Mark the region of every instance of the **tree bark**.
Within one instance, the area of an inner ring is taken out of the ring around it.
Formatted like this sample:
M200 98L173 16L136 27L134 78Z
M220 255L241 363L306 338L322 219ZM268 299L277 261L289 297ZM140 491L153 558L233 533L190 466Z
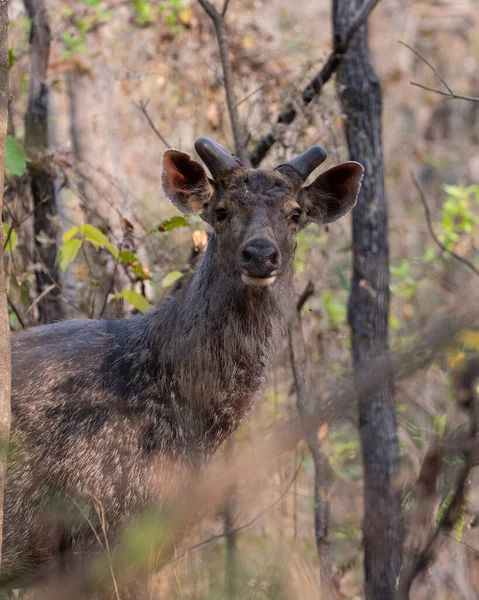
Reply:
M37 267L36 272L37 292L44 295L38 303L39 321L44 324L64 319L64 314L58 269L55 263L57 252L57 222L56 193L54 176L49 167L46 154L49 146L48 126L49 112L49 91L46 83L50 46L50 30L48 14L43 0L24 0L26 9L31 20L31 56L28 106L25 121L25 149L30 160L29 165L34 212L34 231Z
M3 237L0 233L0 565L3 534L3 499L6 469L6 456L10 427L10 387L11 383L10 348L10 332L7 303L6 287L3 258ZM2 217L5 162L5 154L8 114L9 90L8 82L9 72L8 47L8 0L0 0L0 232Z
M70 206L66 212L72 223L87 222L104 231L114 246L131 250L138 255L143 265L147 267L148 259L145 250L134 246L135 239L124 240L125 232L121 220L125 218L135 226L135 230L141 232L143 227L134 210L135 203L129 191L127 177L122 166L117 117L112 109L115 102L114 79L105 62L101 62L95 66L91 65L91 73L82 73L78 69L68 73L67 78L71 140L75 158L75 168L78 179L77 191L79 203L76 207ZM104 279L104 284L91 289L91 306L86 309L90 317L118 318L130 310L127 306L122 307L120 303L108 303L100 316L105 295L110 291L119 291L130 287L130 281L122 269L115 269L110 261L105 268L105 255L87 247L85 251L92 269L91 278ZM88 40L94 47L101 48L101 40L94 37ZM109 285L113 276L114 280L113 288ZM144 286L151 291L147 281Z
M358 31L338 72L338 87L346 120L346 132L350 158L361 163L366 170L357 204L352 214L353 258L352 288L348 308L348 318L351 329L353 362L356 372L367 370L375 357L388 351L389 276L387 208L385 193L381 133L382 99L379 81L372 65L368 44L367 26L363 25ZM399 450L393 398L393 381L389 379L375 396L358 396L359 423L364 469L364 518L363 527L365 562L365 592L367 598L385 600L394 597L396 582L401 563L403 536L400 514L400 502L395 483L399 468ZM333 24L335 38L341 37L352 17L365 0L333 0Z

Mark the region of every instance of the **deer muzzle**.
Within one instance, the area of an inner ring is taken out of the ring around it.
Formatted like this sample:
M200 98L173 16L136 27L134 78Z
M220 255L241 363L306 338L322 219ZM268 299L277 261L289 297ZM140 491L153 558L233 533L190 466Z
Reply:
M280 268L280 252L275 243L266 238L256 238L245 243L241 249L239 263L241 271L242 279L247 285L258 287L266 287L272 284L275 280Z

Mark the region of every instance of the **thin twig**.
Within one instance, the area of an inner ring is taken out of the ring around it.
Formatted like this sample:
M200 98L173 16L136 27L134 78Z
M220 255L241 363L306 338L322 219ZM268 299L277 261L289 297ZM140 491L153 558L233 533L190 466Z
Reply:
M42 293L35 298L35 299L30 305L27 309L27 314L32 311L35 306L48 294L54 289L56 288L56 284L52 283L52 284L42 291Z
M7 300L9 305L11 309L14 313L22 329L23 329L27 328L19 313L17 309L7 294Z
M417 82L411 81L409 83L414 86L418 87L427 91L430 91L443 96L454 99L460 99L472 102L479 102L479 97L469 96L453 93L446 92L432 88L426 86Z
M46 269L46 267L36 247L35 249L36 257L40 264L50 281L55 287L64 300L66 302L76 310L80 315L84 314L82 310L73 302L70 299L63 291L56 281L52 277L50 273Z
M35 205L33 209L26 214L22 219L15 223L14 224L12 220L12 225L10 226L6 237L4 243L4 250L5 250L10 240L11 235L14 229L18 228L24 222L31 216L35 213L35 211L49 198L45 198ZM10 217L13 214L9 211Z
M406 43L398 40L399 43L410 50L412 52L429 67L445 87L449 94L453 94L452 90L444 79L427 59L415 49Z
M465 265L477 275L479 275L479 270L468 260L460 256L453 251L449 249L443 244L435 233L429 209L425 195L419 183L414 174L411 171L411 176L415 187L424 208L427 226L430 234L436 244L443 253L447 253L449 254L458 261Z
M446 88L446 92L437 89L431 88L417 82L409 81L410 84L425 90L447 97L455 99L460 99L473 102L479 102L479 97L469 96L458 94L454 92L442 76L438 72L432 64L420 53L415 49L406 43L398 40L400 44L406 47L431 69L434 74Z
M288 493L291 487L296 480L304 461L304 457L303 456L291 479L279 497L274 502L263 509L254 517L250 520L242 525L229 531L229 534L235 534L249 527L261 518L265 514L281 502ZM214 535L194 545L180 554L176 556L166 564L170 564L177 561L192 552L199 549L212 542L225 537L226 533L222 531L222 533Z
M111 549L109 544L107 530L106 525L106 521L104 508L100 501L94 501L95 508L99 517L100 521L105 543L104 547L108 558L109 568L114 588L115 593L117 600L120 600L120 595L118 586L114 571Z
M248 100L253 96L259 92L275 79L276 78L272 77L250 92L240 100L238 101L236 105L237 107Z
M351 42L359 28L366 23L369 16L380 0L369 0L360 8L343 36L334 39L334 48L327 58L322 68L303 90L296 101L287 103L281 112L269 133L264 136L250 155L251 163L254 167L258 166L266 156L274 144L282 138L284 129L293 122L299 112L297 106L306 107L315 97L319 96L325 84L339 68Z
M234 77L229 54L228 41L228 35L224 19L228 6L229 0L225 0L221 14L209 0L198 0L199 3L211 19L213 23L218 44L219 52L223 73L223 79L228 109L235 146L235 151L237 156L244 166L251 166L250 159L246 147L246 139L239 119L238 106L234 86Z
M120 254L123 246L125 242L127 233L125 233L123 238L118 249L118 254L115 258L114 266L112 276L110 282L109 287L105 295L102 307L99 314L99 319L101 319L106 308L108 301L108 297L111 292L113 288L118 267Z
M112 578L115 593L117 600L120 600L120 595L113 567L112 555L111 553L106 530L104 509L100 502L93 498L93 504L99 518L104 538L104 544L94 525L88 515L75 499L71 498L73 502L81 514L88 524L102 550L106 555L108 560L110 573Z
M147 110L147 108L149 101L141 101L141 100L137 103L133 101L134 106L144 115L151 128L157 136L168 149L172 146L168 142L156 127L151 118Z

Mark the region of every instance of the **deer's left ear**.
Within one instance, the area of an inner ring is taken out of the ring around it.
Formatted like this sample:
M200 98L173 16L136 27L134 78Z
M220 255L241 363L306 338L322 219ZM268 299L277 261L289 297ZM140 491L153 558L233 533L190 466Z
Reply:
M359 163L351 161L343 163L324 172L312 184L301 189L301 202L307 214L307 220L321 224L333 222L347 213L355 206L360 188L364 170Z

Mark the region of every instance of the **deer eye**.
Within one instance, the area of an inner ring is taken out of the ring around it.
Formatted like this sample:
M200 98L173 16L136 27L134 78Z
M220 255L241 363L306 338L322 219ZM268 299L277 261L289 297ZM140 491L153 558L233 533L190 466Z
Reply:
M302 210L301 208L297 208L292 212L291 217L291 219L296 223L298 223L302 214Z
M218 208L216 211L217 220L220 221L224 220L227 216L227 210L224 208Z

